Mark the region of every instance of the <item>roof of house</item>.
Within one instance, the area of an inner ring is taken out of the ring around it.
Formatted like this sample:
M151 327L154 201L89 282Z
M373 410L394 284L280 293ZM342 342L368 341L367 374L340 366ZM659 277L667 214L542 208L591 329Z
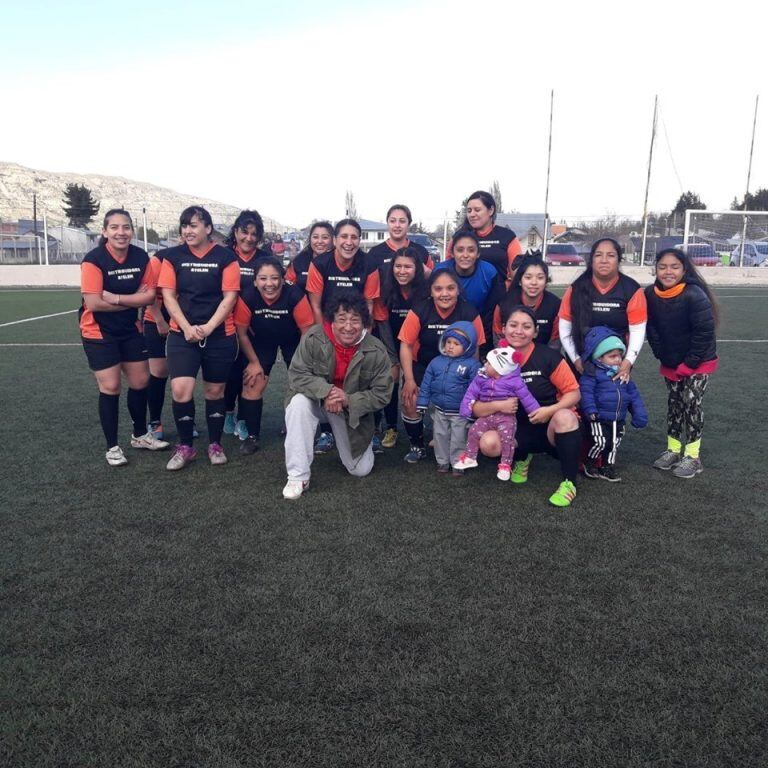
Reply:
M517 234L523 234L528 233L531 229L535 229L538 233L543 233L545 213L499 213L496 218L496 224L507 227L512 230Z
M387 225L384 223L366 219L360 218L356 219L363 231L387 231Z

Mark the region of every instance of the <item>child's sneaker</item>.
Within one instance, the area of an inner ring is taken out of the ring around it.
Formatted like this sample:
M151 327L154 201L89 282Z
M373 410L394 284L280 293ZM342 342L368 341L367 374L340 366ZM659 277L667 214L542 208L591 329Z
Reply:
M686 479L690 479L703 472L703 466L700 459L689 456L684 456L671 473L676 477Z
M469 456L464 452L460 457L458 461L453 465L454 469L464 470L478 467L478 463L476 459Z
M598 461L595 459L590 459L588 458L585 462L583 466L583 472L585 476L594 479L599 479L600 475L600 469Z
M225 418L223 430L224 434L231 435L235 433L236 424L236 420L234 412L227 412Z
M411 445L409 452L405 455L404 460L408 463L417 463L426 456L426 450L423 446Z
M606 465L597 469L597 475L600 479L605 480L611 482L621 482L621 477L617 473L615 467L612 465Z
M527 483L529 467L531 462L532 457L530 454L527 459L520 461L516 461L513 466L510 478L511 482L518 484Z
M674 469L680 462L682 457L677 453L671 450L665 450L653 463L652 467L666 471Z
M556 491L550 496L549 501L552 505L559 507L568 507L576 497L576 489L573 483L569 480L563 480Z
M437 466L437 470L438 474L448 474L451 470L451 469L450 465L446 464L438 464Z
M393 448L397 444L398 434L396 429L392 428L388 428L385 433L381 441L382 447L388 449Z
M452 472L452 476L458 478L464 477L465 473L465 470L457 468L458 467L453 467Z
M506 481L510 480L511 474L511 468L510 464L506 463L499 463L497 470L497 479L501 481Z

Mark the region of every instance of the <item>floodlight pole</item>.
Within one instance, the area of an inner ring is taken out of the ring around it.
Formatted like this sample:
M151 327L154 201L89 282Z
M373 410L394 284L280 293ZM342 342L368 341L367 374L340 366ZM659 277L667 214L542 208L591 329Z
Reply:
M447 248L448 226L448 215L447 210L444 214L444 220L443 243L443 251L442 260L444 261L446 260Z
M749 191L754 146L757 115L758 109L759 95L757 95L755 101L755 105L751 143L748 166L747 180L743 208L746 213L747 210L747 198ZM743 267L743 261L748 217L745 215L743 221L743 228L740 246L739 267Z
M542 258L545 259L547 252L549 215L548 212L548 204L550 177L552 140L553 116L554 90L552 89L550 95L550 109L549 132L546 181L544 215L543 239L542 252Z
M142 210L143 221L144 243L144 250L147 251L148 249L147 226L146 207L143 207Z
M647 174L647 179L643 212L643 230L641 252L641 258L640 265L645 266L645 254L647 235L647 227L648 215L647 210L652 163L653 150L657 125L658 99L658 95L656 95L654 101L654 107L651 142L650 147Z
M49 267L49 254L48 237L47 220L47 216L45 212L43 214L43 227L44 243L45 261L45 265Z

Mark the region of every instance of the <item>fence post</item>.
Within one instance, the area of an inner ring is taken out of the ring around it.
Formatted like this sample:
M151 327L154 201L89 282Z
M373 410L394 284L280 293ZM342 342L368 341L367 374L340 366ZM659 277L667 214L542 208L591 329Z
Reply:
M43 216L44 242L45 261L45 265L49 267L49 253L48 238L47 219L47 215L44 211Z

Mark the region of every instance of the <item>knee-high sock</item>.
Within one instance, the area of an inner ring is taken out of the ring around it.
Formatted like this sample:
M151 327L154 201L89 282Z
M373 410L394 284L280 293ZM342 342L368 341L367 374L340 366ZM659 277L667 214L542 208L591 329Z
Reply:
M390 401L384 409L384 416L387 430L388 428L397 429L398 417L399 393L399 382L394 382L392 394Z
M253 400L242 397L239 402L240 412L246 423L248 433L250 437L259 437L260 431L263 408L263 399L257 399Z
M106 441L108 450L118 444L118 422L119 394L113 395L99 393L99 401L98 406L99 416L102 428Z
M162 411L164 403L167 377L157 377L151 374L148 389L148 396L149 422L160 422L162 419Z
M561 466L561 469L564 479L569 480L575 484L578 476L579 450L580 451L582 439L581 431L577 429L569 432L555 434L555 441Z
M127 404L130 415L133 422L133 436L138 437L145 434L147 430L147 409L148 387L138 390L129 388L127 395Z
M180 443L189 446L193 446L193 435L195 412L195 404L194 399L184 403L172 400L172 408Z
M409 438L412 445L419 447L424 447L423 430L423 417L420 415L412 419L403 415L403 423Z
M224 397L218 399L205 401L206 411L206 418L209 436L209 443L220 443L224 424L226 406Z

